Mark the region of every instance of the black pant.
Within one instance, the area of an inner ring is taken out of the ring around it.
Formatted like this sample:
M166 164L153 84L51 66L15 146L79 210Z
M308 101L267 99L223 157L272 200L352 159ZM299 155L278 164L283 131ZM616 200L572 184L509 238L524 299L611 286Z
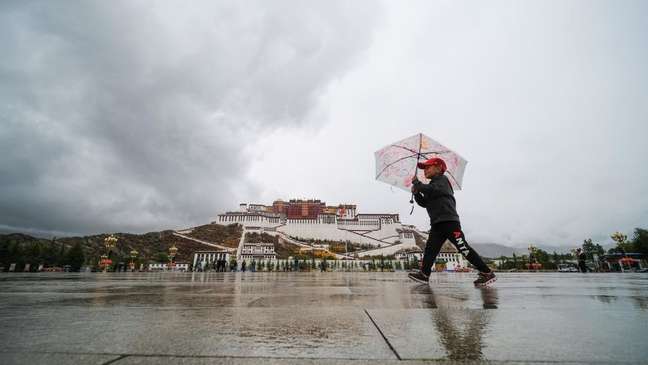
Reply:
M589 271L588 267L586 266L585 261L578 261L578 265L579 269L580 272L585 273Z
M477 252L472 249L466 242L464 234L461 229L460 223L456 221L448 221L434 224L431 228L425 249L421 271L428 276L431 272L431 268L445 241L449 240L465 258L481 272L491 272L490 268L485 264Z

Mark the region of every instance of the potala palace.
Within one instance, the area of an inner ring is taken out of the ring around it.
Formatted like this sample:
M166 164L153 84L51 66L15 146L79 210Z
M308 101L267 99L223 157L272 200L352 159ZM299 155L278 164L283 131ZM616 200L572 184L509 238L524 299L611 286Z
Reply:
M280 237L289 242L300 246L305 245L304 240L326 240L343 242L347 241L368 246L369 249L353 253L357 257L383 255L392 255L401 250L417 248L415 234L419 235L425 240L428 233L419 231L413 225L405 225L400 222L399 215L386 213L370 214L358 213L357 206L352 204L342 204L335 206L328 206L318 199L304 200L293 199L288 201L276 200L271 205L240 203L239 210L217 215L217 224L228 224L237 223L242 225L245 232L261 232ZM439 257L448 261L449 267L466 267L464 259L452 246L446 243Z

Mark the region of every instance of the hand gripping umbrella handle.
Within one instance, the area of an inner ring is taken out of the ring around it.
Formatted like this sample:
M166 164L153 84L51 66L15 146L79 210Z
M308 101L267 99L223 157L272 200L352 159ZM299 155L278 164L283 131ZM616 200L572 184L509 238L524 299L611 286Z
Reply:
M418 163L420 159L421 154L422 140L422 133L419 133L419 146L415 168L414 176L417 176L418 170ZM413 191L411 196L410 203L411 204L412 204L410 215L412 215L414 208L414 194Z

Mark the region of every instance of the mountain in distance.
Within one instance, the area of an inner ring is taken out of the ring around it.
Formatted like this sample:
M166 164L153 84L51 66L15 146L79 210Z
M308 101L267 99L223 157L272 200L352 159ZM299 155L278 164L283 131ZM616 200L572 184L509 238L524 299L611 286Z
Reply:
M519 248L510 247L505 245L493 243L469 243L479 255L483 257L492 258L498 258L502 256L510 257L514 254L519 255L528 253L528 250Z
M495 243L471 243L470 245L478 252L480 256L491 258L497 258L502 256L511 257L514 253L517 255L528 255L528 248L512 247ZM576 247L557 246L537 245L538 248L551 254L555 251L560 254L570 253L571 249Z

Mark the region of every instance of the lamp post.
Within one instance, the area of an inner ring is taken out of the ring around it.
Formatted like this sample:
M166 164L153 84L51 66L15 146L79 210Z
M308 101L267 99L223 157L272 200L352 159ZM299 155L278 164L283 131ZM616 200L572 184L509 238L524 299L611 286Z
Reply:
M104 272L107 271L107 267L111 264L112 264L112 260L110 258L111 249L115 247L118 240L114 235L108 235L104 240L104 245L106 248L106 254L102 255L101 257L100 266L103 266Z
M528 266L529 270L539 270L542 266L541 264L537 262L537 247L533 245L529 245L528 249L529 251L529 262Z
M624 246L625 244L627 239L627 235L617 231L612 234L611 237L617 244L617 248L620 252L621 254L621 258L618 262L622 273L623 271L624 273L624 264L626 256L626 254Z
M178 249L175 245L174 243L169 249L169 269L172 270L173 270L175 265L174 260L175 256L177 255Z
M138 256L139 252L136 250L134 249L130 251L130 255L131 261L130 263L131 271L134 271L135 269L135 260Z

